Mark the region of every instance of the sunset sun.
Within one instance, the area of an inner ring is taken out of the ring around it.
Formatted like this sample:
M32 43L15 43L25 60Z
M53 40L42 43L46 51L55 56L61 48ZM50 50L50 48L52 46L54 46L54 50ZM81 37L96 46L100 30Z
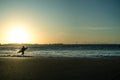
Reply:
M6 42L11 43L27 43L28 41L29 36L27 32L24 28L13 28L13 29L9 31L8 35L7 39L8 38L7 40L9 40Z

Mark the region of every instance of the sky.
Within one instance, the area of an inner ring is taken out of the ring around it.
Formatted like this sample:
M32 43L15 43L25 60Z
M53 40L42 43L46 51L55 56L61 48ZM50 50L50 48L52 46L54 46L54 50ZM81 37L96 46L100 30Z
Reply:
M0 0L0 43L9 43L9 35L12 30L10 29L17 27L21 27L26 31L29 36L27 43L37 43L42 44L57 43L72 44L76 43L83 44L97 44L102 43L115 44L120 44L120 35L119 37L120 31L120 0ZM17 36L12 38L16 38L19 36L19 40L23 40L22 39L19 35Z

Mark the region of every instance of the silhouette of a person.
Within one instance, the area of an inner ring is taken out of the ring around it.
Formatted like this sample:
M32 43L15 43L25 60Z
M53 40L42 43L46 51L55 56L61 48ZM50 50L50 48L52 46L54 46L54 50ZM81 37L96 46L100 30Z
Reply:
M23 46L22 47L17 53L23 53L20 55L24 55L24 52L27 48Z
M23 46L22 46L21 50L22 54L20 55L24 55L24 51L28 48Z
M20 55L24 55L25 47L23 45L21 49L22 54Z

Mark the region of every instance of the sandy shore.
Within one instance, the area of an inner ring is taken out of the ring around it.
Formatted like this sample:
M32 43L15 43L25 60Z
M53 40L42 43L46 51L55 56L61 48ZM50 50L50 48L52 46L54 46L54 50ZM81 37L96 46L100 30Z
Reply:
M43 58L25 57L13 57L7 58L8 57L4 58L0 58L0 80L120 80L120 58L109 58L99 59L101 58L96 59L90 58L92 59L86 58Z

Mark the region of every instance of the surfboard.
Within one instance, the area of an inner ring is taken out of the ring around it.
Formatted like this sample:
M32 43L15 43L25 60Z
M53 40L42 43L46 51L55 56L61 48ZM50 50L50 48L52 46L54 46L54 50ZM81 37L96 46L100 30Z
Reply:
M23 52L28 48L22 48L16 53L19 53Z

